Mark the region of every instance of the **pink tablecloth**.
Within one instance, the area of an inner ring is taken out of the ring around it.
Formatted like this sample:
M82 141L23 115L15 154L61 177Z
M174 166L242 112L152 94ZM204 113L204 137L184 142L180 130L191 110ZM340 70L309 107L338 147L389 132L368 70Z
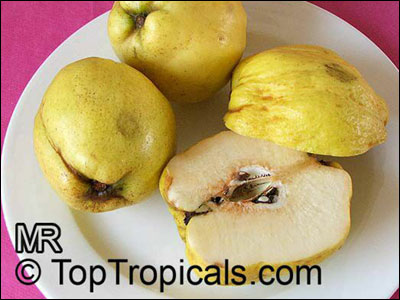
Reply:
M110 9L112 5L112 1L98 2L83 1L73 2L1 2L1 134L1 140L2 146L7 127L14 108L24 88L36 70L54 49L69 36L79 28L97 16ZM381 48L398 67L399 61L399 3L395 1L372 2L350 1L311 1L315 4L326 9L347 21L365 34ZM35 286L26 286L19 284L14 275L14 269L18 260L10 241L4 220L2 211L1 218L1 298L43 298L43 296ZM399 294L398 290L393 297L399 299Z

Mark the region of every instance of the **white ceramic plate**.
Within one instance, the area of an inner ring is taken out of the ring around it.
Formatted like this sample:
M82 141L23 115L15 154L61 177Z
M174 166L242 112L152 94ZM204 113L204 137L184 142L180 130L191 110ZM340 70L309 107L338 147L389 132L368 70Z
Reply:
M342 249L322 264L322 285L256 286L233 287L174 285L166 289L164 294L159 294L157 284L150 287L137 284L129 285L123 268L120 286L113 284L115 269L107 263L107 258L127 258L131 264L160 266L168 264L180 266L179 259L185 258L184 245L178 236L174 222L157 191L146 201L138 205L103 214L88 214L70 210L56 195L44 178L34 155L32 141L33 120L43 94L55 74L65 65L81 58L95 56L116 59L108 40L106 30L107 13L97 18L76 32L53 52L31 79L20 99L11 120L4 145L2 161L2 194L4 214L11 238L14 243L14 227L16 222L25 222L29 227L35 222L56 222L62 229L61 243L64 249L63 255L56 255L49 251L44 254L24 255L19 256L34 258L42 266L42 275L37 284L46 297L105 297L154 297L289 298L309 298L340 297L382 298L389 297L398 286L399 278L399 171L398 167L399 141L399 80L398 71L380 49L349 24L329 13L310 4L299 2L245 2L248 15L248 44L245 56L279 45L305 43L321 45L333 49L357 67L379 94L386 99L391 112L388 127L388 139L386 143L361 156L338 160L352 176L354 183L354 195L352 205L352 229L348 241ZM173 105L177 118L178 152L200 140L224 129L222 118L227 108L228 88L224 88L212 101L188 106ZM88 284L74 287L70 284L58 285L58 267L50 263L50 259L63 256L85 266L101 264L107 269L108 278L104 284L96 288L94 293L89 293Z

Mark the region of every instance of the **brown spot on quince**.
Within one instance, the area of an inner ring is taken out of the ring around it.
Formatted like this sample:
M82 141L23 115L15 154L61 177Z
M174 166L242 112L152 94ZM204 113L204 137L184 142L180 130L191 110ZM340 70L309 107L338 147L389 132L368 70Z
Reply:
M327 73L332 77L342 82L349 82L357 79L357 77L350 73L338 64L334 63L329 63L331 64L326 64L324 65Z
M247 105L243 105L239 107L233 109L229 109L228 112L231 113L237 113L248 107L250 107L253 105L249 104L245 104Z

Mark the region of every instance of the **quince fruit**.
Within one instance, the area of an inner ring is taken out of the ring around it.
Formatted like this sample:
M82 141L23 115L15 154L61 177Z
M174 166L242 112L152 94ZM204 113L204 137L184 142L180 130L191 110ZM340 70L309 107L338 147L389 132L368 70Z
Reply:
M385 141L386 137L385 126L388 120L388 110L384 100L376 94L357 69L332 51L321 47L304 45L280 47L265 51L245 59L235 69L232 80L232 90L228 113L224 117L226 126L238 134L268 140L280 145L311 153L336 156L351 156L364 153L372 147Z
M58 73L46 91L35 119L34 134L35 152L44 173L51 185L65 202L75 209L93 212L102 212L137 203L157 186L160 174L165 164L174 153L175 145L175 118L169 103L157 88L143 74L127 65L100 58L87 58L66 66Z
M109 16L108 27L108 33L112 46L120 60L132 66L150 78L169 100L179 102L197 102L209 99L230 80L231 73L241 57L246 45L246 14L240 1L116 1Z

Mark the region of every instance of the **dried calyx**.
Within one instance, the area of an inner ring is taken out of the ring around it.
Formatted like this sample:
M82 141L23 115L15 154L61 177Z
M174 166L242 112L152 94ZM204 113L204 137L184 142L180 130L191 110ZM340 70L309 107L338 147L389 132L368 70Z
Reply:
M271 209L280 207L284 199L284 193L283 186L279 181L275 181L271 173L265 168L258 166L249 166L239 170L234 179L230 181L226 188L218 194L212 197L206 202L202 204L199 208L192 212L185 212L184 223L187 225L192 217L199 215L203 215L217 208L229 203L238 205L249 204L265 204L267 208Z
M137 15L132 15L133 19L134 17L135 27L137 29L139 29L143 27L147 16L147 14L141 14Z
M154 10L154 3L150 1L119 1L117 5L119 5L121 9L131 17L132 17L133 21L134 21L135 29L139 29L143 27L147 16Z
M121 197L117 195L117 192L121 190L115 187L117 186L111 184L107 184L94 180L89 180L89 182L90 186L86 196L89 198L96 198L105 200L112 197Z

